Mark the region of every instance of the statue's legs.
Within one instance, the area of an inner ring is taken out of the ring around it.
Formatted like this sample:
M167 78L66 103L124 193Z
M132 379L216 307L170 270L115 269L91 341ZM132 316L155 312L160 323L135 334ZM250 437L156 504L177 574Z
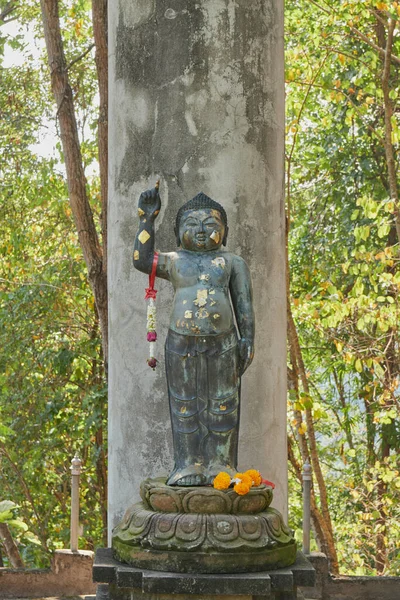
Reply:
M240 383L238 361L237 335L235 330L212 336L190 336L179 334L170 330L166 342L166 367L173 437L175 466L168 480L168 485L199 485L210 484L217 473L222 470L230 472L236 470L238 439Z

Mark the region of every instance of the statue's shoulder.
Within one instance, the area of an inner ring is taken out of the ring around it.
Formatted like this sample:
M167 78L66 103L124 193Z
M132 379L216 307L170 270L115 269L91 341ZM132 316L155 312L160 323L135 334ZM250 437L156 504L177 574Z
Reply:
M233 266L234 265L239 266L246 265L246 261L239 255L232 253L227 253L229 254L229 258Z
M248 276L249 272L249 268L244 258L239 255L233 254L232 252L231 257L231 273L234 275L244 275Z

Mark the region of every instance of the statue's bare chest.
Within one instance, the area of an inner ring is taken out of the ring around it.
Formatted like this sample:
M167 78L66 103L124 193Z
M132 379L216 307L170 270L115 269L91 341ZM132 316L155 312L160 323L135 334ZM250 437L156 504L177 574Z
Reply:
M183 252L174 263L171 280L175 288L182 288L203 285L207 288L216 287L226 287L229 282L231 264L229 258L226 253L217 254L215 253L205 253L200 254Z

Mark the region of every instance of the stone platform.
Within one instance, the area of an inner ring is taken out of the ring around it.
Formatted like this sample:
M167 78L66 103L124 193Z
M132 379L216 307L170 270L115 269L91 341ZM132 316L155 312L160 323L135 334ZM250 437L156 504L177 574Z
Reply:
M311 564L301 552L297 553L296 562L289 568L269 570L257 573L240 573L224 575L220 574L194 574L172 573L140 569L126 565L114 559L112 549L99 549L96 554L93 570L93 580L101 584L98 588L96 600L216 600L219 596L227 600L297 600L302 597L296 588L313 586L315 581L315 571Z
M272 487L262 485L252 488L245 496L238 495L233 489L219 490L204 486L179 488L166 485L164 479L148 479L142 483L140 492L142 500L129 508L120 524L113 530L112 547L116 558L136 568L181 573L232 573L264 571L269 568L280 568L289 566L296 561L296 545L291 531L283 521L281 514L275 509L269 507L273 497Z

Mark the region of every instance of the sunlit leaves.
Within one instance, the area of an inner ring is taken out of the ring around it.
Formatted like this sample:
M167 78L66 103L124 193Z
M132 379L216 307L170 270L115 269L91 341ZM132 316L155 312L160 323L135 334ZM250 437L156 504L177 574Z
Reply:
M393 506L399 499L397 486L391 480L400 442L398 423L399 403L398 360L400 312L399 301L399 248L393 218L395 207L390 197L384 144L385 134L382 82L383 56L377 49L376 9L386 11L384 18L398 13L398 3L357 2L290 2L286 3L287 148L289 236L292 305L306 362L309 385L313 392L314 421L319 441L320 458L326 466L325 476L329 483L330 500L342 570L358 574L375 573L376 535L381 532L389 552L398 545L400 534ZM394 153L398 151L399 114L397 105L400 89L395 66L392 70L389 95L394 107L391 124ZM304 402L297 397L289 400L290 409L297 412L292 431L299 433L299 415L305 416ZM373 472L375 461L382 458L389 461L385 471ZM353 511L349 489L358 496L359 510ZM400 57L400 41L396 31L393 54ZM394 574L400 562L398 557L386 565ZM327 417L317 420L316 402L320 404ZM354 514L373 515L365 519L352 518ZM389 529L384 533L383 516Z
M23 557L27 565L44 566L49 558L46 551L67 546L69 534L70 460L77 450L84 461L85 472L82 478L82 520L84 536L79 545L91 548L102 536L102 522L99 516L99 485L95 471L99 448L96 437L105 413L106 393L102 370L101 347L92 293L87 283L87 275L72 218L59 147L52 156L40 156L40 137L55 117L47 65L30 51L28 42L18 37L8 39L9 44L22 50L20 65L2 69L2 90L0 96L0 140L3 151L0 157L0 387L0 487L2 494L18 502L20 515L33 533L25 532L24 540L16 535L23 546ZM88 170L88 188L95 212L99 204L95 135L97 87L93 51L78 59L92 45L90 2L60 2L66 42L65 50L70 68L69 72L73 85L85 166ZM38 48L44 50L40 3L27 0L19 4L17 25Z

